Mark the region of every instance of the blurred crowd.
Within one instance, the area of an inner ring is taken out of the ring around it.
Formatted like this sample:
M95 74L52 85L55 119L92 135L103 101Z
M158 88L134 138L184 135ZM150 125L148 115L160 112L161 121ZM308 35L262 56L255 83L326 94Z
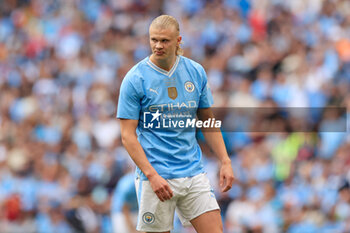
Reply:
M152 19L161 14L171 14L179 20L185 55L202 64L206 70L216 107L226 108L241 107L271 107L302 108L350 107L350 2L346 0L179 0L170 1L156 0L0 0L0 232L54 233L59 232L113 232L111 216L112 209L111 200L118 182L132 167L127 153L121 144L119 122L115 118L117 100L122 79L131 67L149 54L148 27ZM346 129L332 133L332 127L349 118L346 112L337 116L318 113L318 127L310 133L281 129L273 133L245 131L225 132L224 137L232 162L237 181L229 193L220 193L217 179L218 165L212 152L198 135L204 154L203 160L221 207L225 231L230 233L319 232L350 232L350 138ZM184 229L176 223L174 232L193 232L193 229ZM240 119L230 119L239 125Z

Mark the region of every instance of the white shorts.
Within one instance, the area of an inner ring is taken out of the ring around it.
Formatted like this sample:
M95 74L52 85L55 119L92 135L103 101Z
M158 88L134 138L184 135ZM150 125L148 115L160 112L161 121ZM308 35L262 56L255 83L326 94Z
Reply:
M202 173L201 174L191 177L172 179L168 179L167 181L173 191L173 197L169 200L162 202L159 199L152 189L148 180L146 181L141 181L137 177L135 182L139 205L139 211L137 227L137 231L156 232L161 232L173 230L173 224L175 208L181 222L184 226L191 226L190 220L191 220L206 212L213 210L220 209L206 174Z

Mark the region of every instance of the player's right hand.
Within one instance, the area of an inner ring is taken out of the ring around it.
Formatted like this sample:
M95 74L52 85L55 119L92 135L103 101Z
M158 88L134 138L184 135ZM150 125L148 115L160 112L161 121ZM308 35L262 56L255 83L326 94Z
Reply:
M151 187L159 199L163 202L172 198L173 196L173 192L170 186L165 179L158 175L158 174L149 178L149 180Z

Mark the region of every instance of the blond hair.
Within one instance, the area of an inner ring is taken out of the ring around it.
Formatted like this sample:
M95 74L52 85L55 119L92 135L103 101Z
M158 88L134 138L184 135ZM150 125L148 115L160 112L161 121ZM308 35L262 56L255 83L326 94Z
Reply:
M154 27L162 29L166 29L172 26L174 26L176 30L178 36L180 32L180 29L178 21L172 16L168 15L161 15L154 19L151 24L149 28ZM176 51L176 55L182 55L183 53L183 49L178 45Z

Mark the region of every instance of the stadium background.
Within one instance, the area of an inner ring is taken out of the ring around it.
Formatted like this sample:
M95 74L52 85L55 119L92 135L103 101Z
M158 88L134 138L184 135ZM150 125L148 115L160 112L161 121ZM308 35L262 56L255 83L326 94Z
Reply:
M82 209L82 224L88 232L112 232L110 217L110 199L115 186L131 164L120 142L120 128L115 116L119 86L126 72L137 62L149 54L148 41L148 25L153 18L164 13L173 15L179 20L185 55L197 61L205 67L217 107L259 107L263 106L304 107L349 106L350 58L350 2L346 0L221 0L164 1L160 0L22 0L0 1L0 232L69 232L72 227L67 219L73 215L76 208ZM350 172L350 138L347 132L325 132L338 121L332 116L320 115L319 130L313 133L293 132L267 133L236 132L224 134L237 180L231 191L226 194L219 193L217 185L217 163L209 149L203 144L204 160L222 210L225 232L350 232L350 193L349 188ZM176 224L176 232L194 232L190 229L183 229Z

